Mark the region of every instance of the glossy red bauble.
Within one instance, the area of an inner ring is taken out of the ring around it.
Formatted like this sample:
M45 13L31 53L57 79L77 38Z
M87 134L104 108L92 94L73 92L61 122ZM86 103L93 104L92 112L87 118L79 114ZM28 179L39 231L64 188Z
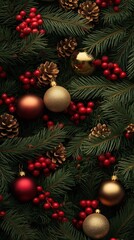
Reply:
M14 195L17 199L18 200L21 202L27 202L31 200L35 197L37 191L36 188L36 184L33 179L30 178L30 177L22 176L24 177L19 177L13 182L12 187L12 191Z
M17 106L17 112L18 114L21 118L31 120L41 116L43 113L44 105L43 100L39 97L35 95L32 95L28 94L30 95L25 95L21 97L18 101Z

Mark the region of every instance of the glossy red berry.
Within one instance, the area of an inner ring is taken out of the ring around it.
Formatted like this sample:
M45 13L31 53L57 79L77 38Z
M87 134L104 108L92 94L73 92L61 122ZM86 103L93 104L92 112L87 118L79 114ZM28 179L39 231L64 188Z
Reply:
M0 217L4 217L6 214L6 212L4 211L0 211Z
M123 70L120 74L120 78L122 79L127 77L127 76L126 72L123 72Z
M87 207L85 210L85 213L88 215L93 213L93 211L91 207Z
M10 106L9 108L9 112L12 113L14 113L16 110L15 106Z
M31 24L31 28L36 29L38 26L38 22L32 22Z
M81 219L85 219L86 217L86 213L83 211L82 210L79 214L79 216Z
M37 25L42 25L43 24L43 20L41 19L39 19L37 23L39 24Z
M54 202L52 205L52 206L54 209L58 209L59 207L59 203L58 202Z
M38 192L42 192L43 191L43 187L41 186L37 186L37 190Z
M54 127L54 122L52 121L48 121L47 124L48 129L49 128Z
M114 4L117 5L119 5L121 2L121 0L114 0Z
M39 197L39 198L42 202L45 198L45 194L40 194Z
M96 200L92 200L91 202L91 206L96 209L98 206L98 201Z
M5 100L7 98L7 94L5 93L4 92L1 96L1 98Z
M93 61L93 63L96 67L101 66L102 61L99 59L97 59Z
M36 197L36 198L33 199L33 203L35 204L39 204L40 203L40 199Z
M105 76L109 76L111 73L109 69L107 69L103 71L103 75Z
M20 13L20 14L22 17L26 16L26 13L23 9Z
M76 112L73 116L74 121L75 120L78 120L79 118L79 114L77 113Z
M78 111L80 114L85 114L86 112L86 108L84 107L80 107Z
M29 16L30 18L34 18L36 16L35 12L30 12Z
M105 159L103 163L104 166L110 166L110 163L109 159Z
M28 169L29 171L33 171L34 169L34 163L33 165L32 163L28 165Z
M47 210L51 208L51 207L50 203L44 203L43 208Z
M41 168L46 168L47 166L48 165L44 162L41 163Z
M88 102L87 107L94 108L95 105L94 102Z
M102 61L104 62L108 62L109 60L108 56L102 56Z
M53 219L57 219L58 217L58 213L53 213L52 216Z
M107 158L111 157L111 152L106 152L105 155L106 159Z
M37 14L36 17L37 19L41 19L41 15L39 14Z
M113 69L114 73L116 74L120 74L122 71L122 69L118 67L117 67Z
M108 63L107 62L103 62L101 65L102 68L104 69L108 68Z
M4 104L3 103L2 99L0 99L0 105Z
M49 120L49 116L48 115L44 115L43 118L44 121L48 121Z
M37 8L33 7L31 9L30 7L30 12L32 12L36 13L37 12Z
M63 211L59 211L58 214L59 217L64 217L65 213Z
M38 160L40 163L45 162L45 160L46 158L42 156L38 158Z
M45 197L48 197L50 196L50 192L46 191L48 192L45 192ZM49 198L49 202L50 202L50 198ZM51 199L52 201L53 203L53 199Z
M110 80L114 81L118 79L118 78L116 74L111 74L110 76Z
M17 21L22 21L22 16L21 15L17 15L16 18Z
M114 6L113 8L115 12L119 12L119 7L118 6Z
M33 172L33 176L37 177L38 175L39 177L40 171L36 170L35 170Z
M101 6L102 8L106 8L107 7L107 3L103 1L102 3L101 1Z
M49 165L52 163L51 159L47 158L46 157L45 162L48 166Z
M105 160L105 156L106 155L102 154L98 156L98 160L100 161L104 161Z
M112 62L109 62L108 64L108 68L111 69L113 69L114 65Z
M6 98L5 100L5 104L9 105L10 103L11 105L11 99L10 98Z
M115 163L116 159L114 156L111 156L109 159L110 163L113 163L111 164Z
M41 163L39 162L35 162L34 166L36 167L34 168L40 169L41 167Z
M93 112L93 109L89 107L86 108L86 113L89 114Z
M65 216L62 220L62 222L68 222L68 220Z
M86 200L86 206L89 207L91 206L91 201L90 200Z
M80 204L81 207L85 208L87 206L86 201L87 200L81 200L79 204Z
M77 161L81 161L82 160L82 156L78 155L76 158Z

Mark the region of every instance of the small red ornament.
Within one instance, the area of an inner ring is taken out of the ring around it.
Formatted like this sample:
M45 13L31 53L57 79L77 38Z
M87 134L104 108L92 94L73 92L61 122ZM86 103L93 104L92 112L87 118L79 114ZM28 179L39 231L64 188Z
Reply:
M23 175L24 176L20 176L16 179L15 180L12 184L12 191L15 197L21 202L27 202L31 200L35 197L37 191L36 188L36 184L32 178L28 177L27 177Z
M21 97L18 101L17 106L17 112L18 114L21 118L31 120L41 116L43 113L44 105L43 100L39 97L35 95L27 94L29 95L25 95Z

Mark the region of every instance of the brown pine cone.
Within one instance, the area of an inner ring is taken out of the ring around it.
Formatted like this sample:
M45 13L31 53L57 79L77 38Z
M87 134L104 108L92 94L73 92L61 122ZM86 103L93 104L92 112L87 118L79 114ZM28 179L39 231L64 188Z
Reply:
M67 10L72 10L78 7L78 0L59 0L59 2L62 8L66 9Z
M39 69L41 73L39 77L38 76L38 80L37 85L40 86L45 86L51 83L52 80L55 80L59 72L58 68L56 63L52 62L50 62L46 61L44 64L40 64L39 68L37 69Z
M130 134L134 133L134 124L132 123L128 125L126 129L127 133Z
M2 114L4 115L0 115L0 138L6 137L9 138L13 138L17 136L18 136L19 132L19 125L17 121L18 120L14 118L14 116L7 113Z
M98 137L96 138L100 137L104 137L105 139L105 137L110 135L111 131L110 130L107 126L108 125L104 124L98 123L96 127L92 128L90 131L89 138L94 137Z
M57 163L62 164L66 159L66 153L65 148L61 142L59 145L52 150L46 153L48 154L45 155L51 159L53 163Z
M95 2L87 1L82 3L79 6L78 13L82 15L85 19L86 18L91 26L95 26L93 25L98 22L99 16L99 10L100 12L99 8Z
M67 57L70 57L71 55L74 51L77 46L77 42L75 38L73 37L68 37L70 38L65 38L65 39L60 41L57 45L58 56L61 57L65 57L63 58Z

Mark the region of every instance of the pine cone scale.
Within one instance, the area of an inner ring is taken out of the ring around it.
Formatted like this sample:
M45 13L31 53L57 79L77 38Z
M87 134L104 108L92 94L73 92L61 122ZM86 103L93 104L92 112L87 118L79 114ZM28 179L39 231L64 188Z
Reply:
M62 164L65 160L66 162L66 153L65 148L61 142L59 145L52 150L48 152L47 151L47 156L51 159L53 163L57 163Z
M17 121L18 120L13 117L15 116L5 113L2 115L0 115L0 138L6 137L10 138L14 138L14 137L18 136L19 132L19 125Z

